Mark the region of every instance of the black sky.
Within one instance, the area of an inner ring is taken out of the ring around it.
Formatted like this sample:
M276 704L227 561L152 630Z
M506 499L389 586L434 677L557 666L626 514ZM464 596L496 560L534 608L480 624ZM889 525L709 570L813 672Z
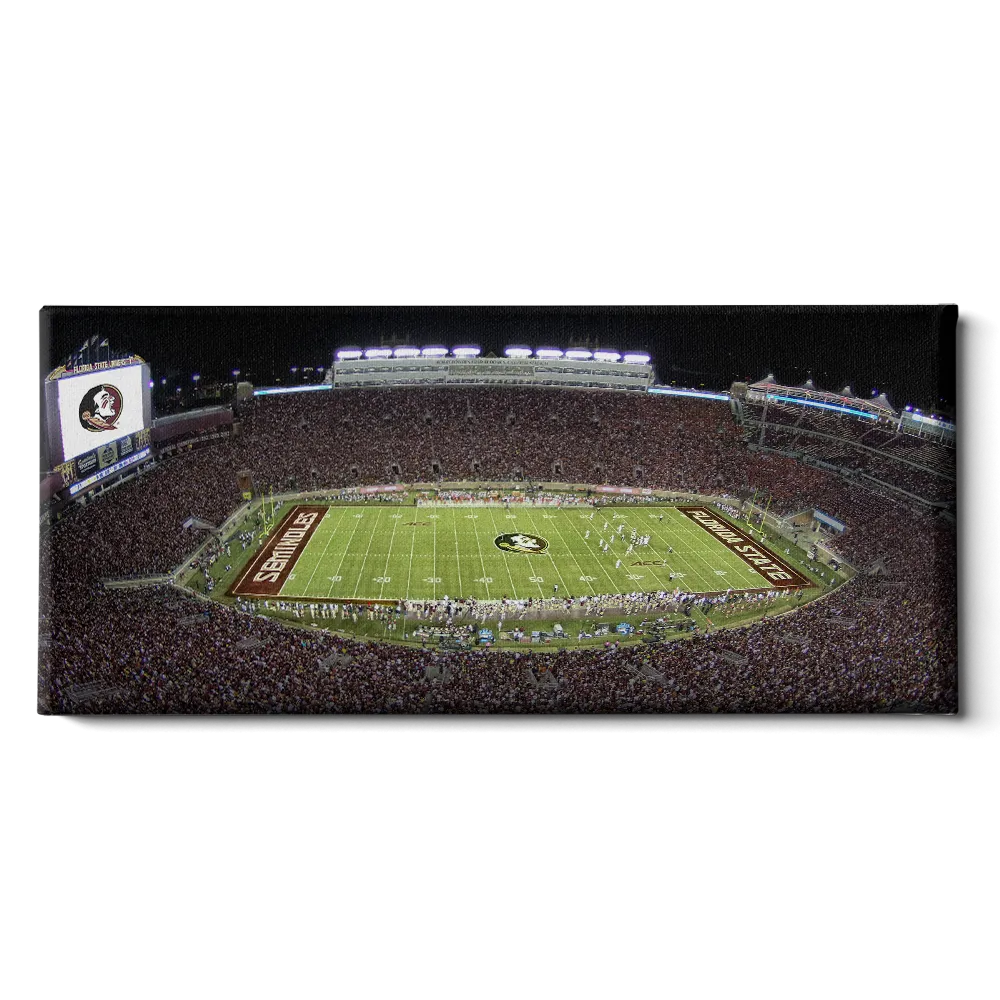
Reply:
M188 377L198 371L204 379L223 378L235 367L258 386L287 380L290 366L328 365L337 347L399 344L455 346L467 342L499 354L507 344L565 347L575 344L647 351L653 356L658 381L722 389L741 379L756 380L771 371L782 383L801 384L810 374L819 388L837 390L849 383L858 395L870 395L873 388L886 392L894 406L912 404L927 409L952 410L955 398L956 306L650 307L195 307L46 307L41 314L43 372L52 369L93 334L109 340L114 350L139 354L150 363L154 377Z

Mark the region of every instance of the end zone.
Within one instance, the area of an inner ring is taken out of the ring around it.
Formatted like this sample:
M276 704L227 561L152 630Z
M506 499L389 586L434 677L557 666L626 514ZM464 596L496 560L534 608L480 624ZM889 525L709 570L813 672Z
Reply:
M811 586L810 581L767 549L761 546L742 530L721 518L705 506L677 506L678 510L713 536L754 570L768 581L771 588L784 590L799 589Z
M240 578L226 592L230 597L243 596L268 597L277 596L316 528L328 510L326 506L295 505L282 520L260 552L252 560Z

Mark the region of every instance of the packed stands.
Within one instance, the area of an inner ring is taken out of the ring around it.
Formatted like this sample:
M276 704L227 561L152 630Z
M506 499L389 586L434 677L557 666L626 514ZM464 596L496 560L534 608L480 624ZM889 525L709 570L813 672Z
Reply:
M936 712L956 710L954 532L941 518L862 488L855 481L780 455L748 450L725 404L580 390L399 387L259 398L244 408L242 435L175 457L64 517L42 534L40 707L51 712L328 712L885 711L905 705ZM102 588L101 580L165 573L182 561L205 536L181 525L192 515L217 525L239 504L235 471L249 467L258 486L343 488L392 480L554 479L748 495L752 488L766 488L778 513L815 505L849 525L833 544L863 572L855 581L778 621L763 621L671 643L543 654L425 650L338 638L317 630L298 629L159 586L123 590Z
M931 440L903 431L899 422L883 418L876 420L863 419L847 414L798 404L747 400L741 404L745 440L758 447L786 454L803 461L847 472L936 505L953 506L956 498L956 476L955 447L947 442Z

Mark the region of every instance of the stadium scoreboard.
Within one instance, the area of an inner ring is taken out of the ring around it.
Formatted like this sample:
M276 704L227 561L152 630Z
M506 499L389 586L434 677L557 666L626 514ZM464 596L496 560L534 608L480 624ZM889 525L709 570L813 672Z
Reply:
M134 356L126 359L106 361L74 368L59 367L45 378L43 389L48 467L62 475L64 485L71 495L76 495L149 457L152 419L151 392L149 386L150 368L141 358Z

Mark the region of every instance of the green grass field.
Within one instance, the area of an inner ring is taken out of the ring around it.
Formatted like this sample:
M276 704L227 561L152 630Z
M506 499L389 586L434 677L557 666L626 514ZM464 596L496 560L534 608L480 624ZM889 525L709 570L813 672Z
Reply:
M686 516L668 506L597 510L526 507L509 511L501 507L404 507L388 505L330 506L281 590L281 597L344 600L436 599L445 596L483 599L551 597L557 584L559 596L681 589L697 593L766 588L769 582ZM546 542L543 552L502 551L494 541L503 534L531 535ZM651 535L650 543L625 556L633 526L639 535ZM609 553L600 551L598 540L611 538L605 521L617 534ZM624 537L617 536L618 525L624 525ZM663 560L665 565L635 565Z

